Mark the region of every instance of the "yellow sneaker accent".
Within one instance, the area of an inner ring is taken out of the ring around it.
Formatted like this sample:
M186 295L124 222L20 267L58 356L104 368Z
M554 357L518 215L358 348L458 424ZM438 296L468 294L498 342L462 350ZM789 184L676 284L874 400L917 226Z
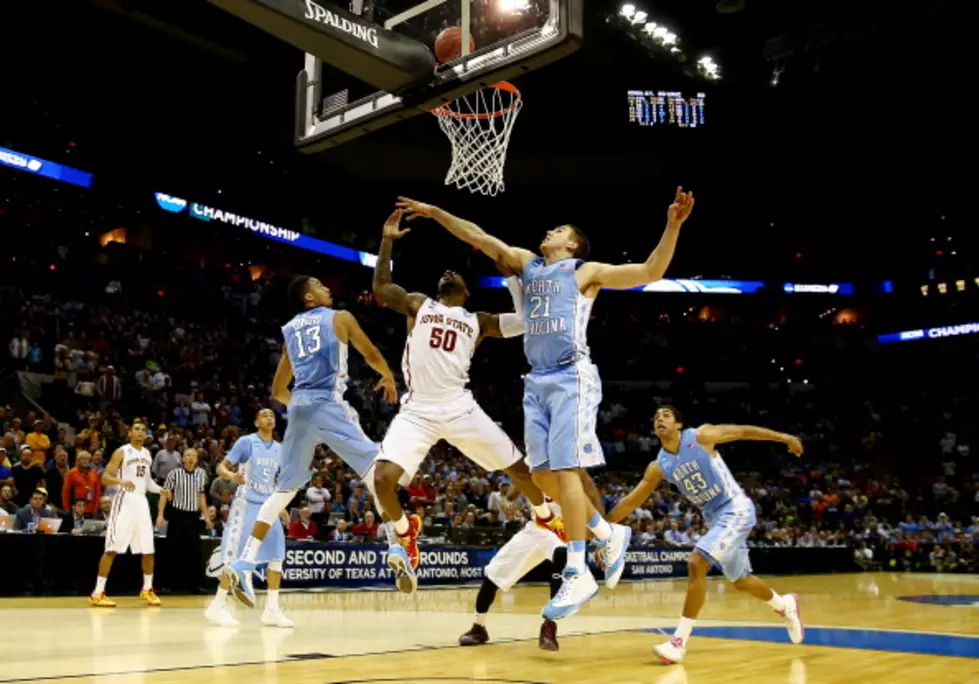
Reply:
M104 592L100 594L92 594L89 598L89 604L94 607L114 608L118 604L107 598Z
M146 601L148 605L154 607L158 607L162 605L161 601L155 593L155 592L152 588L150 589L141 591L140 598Z

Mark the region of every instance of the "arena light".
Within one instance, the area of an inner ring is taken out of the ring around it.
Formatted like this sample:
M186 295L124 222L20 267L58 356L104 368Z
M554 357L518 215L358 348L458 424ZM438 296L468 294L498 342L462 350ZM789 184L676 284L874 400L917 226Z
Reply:
M662 39L664 45L670 46L675 45L678 40L678 36L672 32L668 32Z
M652 35L655 30L659 25L655 22L649 22L644 25L644 30L648 35Z
M636 11L636 7L631 4L624 4L620 10L620 14L628 19L630 19L635 15Z
M499 0L499 10L506 12L522 12L530 9L530 0Z
M635 24L643 24L648 17L648 13L644 11L637 11L631 21Z
M662 39L670 32L667 28L663 26L657 26L654 30L652 34L654 38Z
M715 80L720 79L720 68L718 64L713 61L712 57L705 55L700 58L697 63L698 69L704 77L710 80Z

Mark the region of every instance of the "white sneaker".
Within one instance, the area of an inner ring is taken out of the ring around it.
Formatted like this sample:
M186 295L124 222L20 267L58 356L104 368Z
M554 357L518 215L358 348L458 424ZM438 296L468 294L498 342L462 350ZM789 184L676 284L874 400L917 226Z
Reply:
M795 645L803 642L805 630L804 625L801 619L801 606L797 595L793 593L782 596L785 603L785 610L776 612L784 619L790 640Z
M288 618L281 609L277 610L264 609L261 620L264 625L285 628L295 628L295 623Z
M630 527L618 524L611 524L612 534L610 538L602 549L605 572L605 584L608 589L615 589L624 571L625 555L631 541L632 531Z
M238 625L239 623L233 616L227 604L223 603L217 604L213 602L208 606L205 615L206 619L213 624L224 627L233 627Z
M547 620L556 621L570 616L577 612L583 604L593 597L598 591L598 586L590 571L586 569L577 572L566 569L563 574L563 583L557 594L544 607L541 614Z
M663 664L670 665L679 663L685 658L686 648L685 640L673 635L669 641L653 647L653 651L659 658Z

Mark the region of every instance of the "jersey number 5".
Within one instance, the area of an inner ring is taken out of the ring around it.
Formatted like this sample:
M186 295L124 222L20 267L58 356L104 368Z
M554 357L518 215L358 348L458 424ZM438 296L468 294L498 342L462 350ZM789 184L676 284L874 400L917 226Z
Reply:
M430 341L430 347L437 349L441 348L443 351L450 352L455 350L457 339L457 335L456 331L433 327L431 330Z
M316 353L321 347L321 339L320 326L314 326L295 331L294 335L297 349L297 358L301 359L310 354Z

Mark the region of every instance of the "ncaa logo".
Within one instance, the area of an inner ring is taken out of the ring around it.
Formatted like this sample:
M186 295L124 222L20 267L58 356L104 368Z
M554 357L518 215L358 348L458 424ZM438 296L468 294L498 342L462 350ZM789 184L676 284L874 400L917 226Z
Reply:
M159 206L166 211L173 213L179 213L185 209L187 205L187 201L183 199L171 196L164 193L157 192L155 196L156 201Z

